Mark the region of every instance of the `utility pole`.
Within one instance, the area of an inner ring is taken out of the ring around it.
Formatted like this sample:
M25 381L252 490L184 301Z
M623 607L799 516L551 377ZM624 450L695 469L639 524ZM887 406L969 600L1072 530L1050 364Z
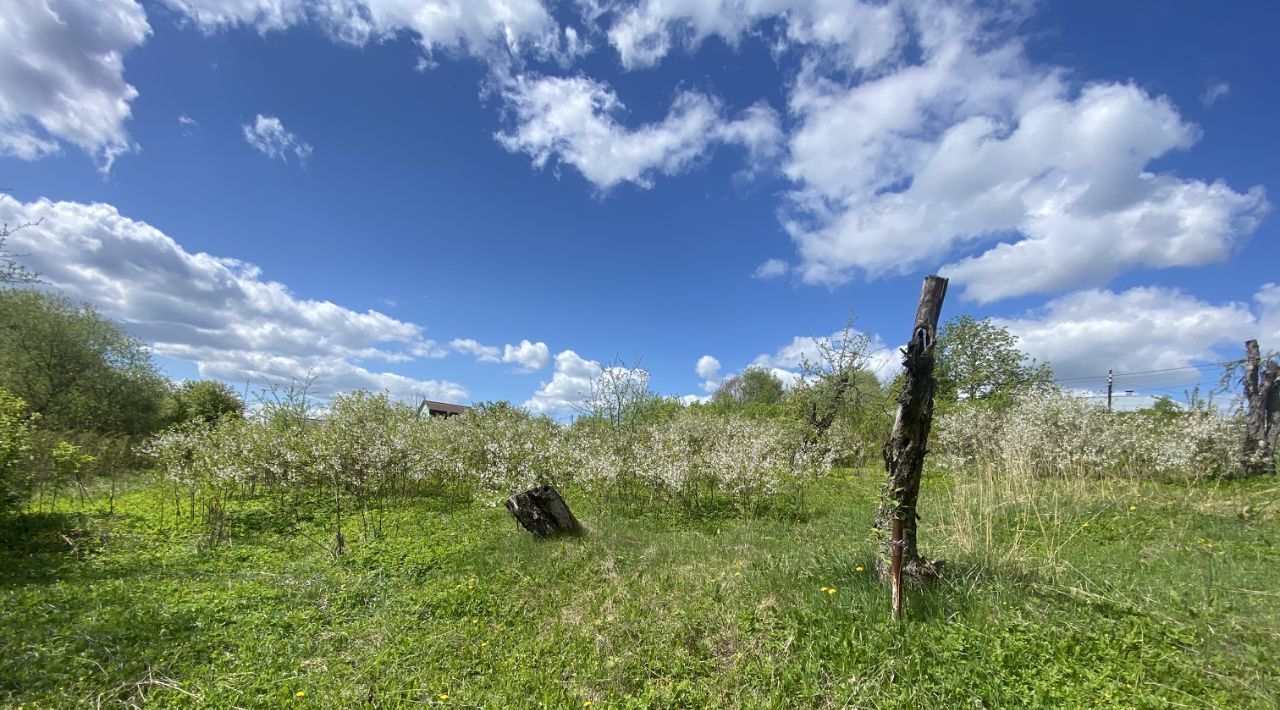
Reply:
M1107 386L1107 410L1110 414L1112 410L1113 375L1113 369L1108 369Z

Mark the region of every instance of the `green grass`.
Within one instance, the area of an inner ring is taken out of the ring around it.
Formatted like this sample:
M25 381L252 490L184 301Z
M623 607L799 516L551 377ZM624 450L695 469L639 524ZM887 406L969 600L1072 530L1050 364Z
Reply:
M351 539L345 556L336 560L304 536L277 530L263 510L237 512L230 542L204 550L198 535L177 526L159 490L143 487L117 499L115 515L62 509L6 524L0 542L0 705L33 708L122 704L213 707L584 707L904 707L1274 707L1280 695L1280 531L1276 480L1200 486L1056 483L1014 490L926 480L921 547L950 562L945 582L908 592L905 620L890 620L887 590L869 574L874 549L868 538L879 476L862 473L811 485L803 515L693 520L602 511L578 494L569 500L591 531L583 538L540 542L521 532L503 509L465 500L425 498L404 502L381 540ZM315 538L326 534L319 520L303 529Z

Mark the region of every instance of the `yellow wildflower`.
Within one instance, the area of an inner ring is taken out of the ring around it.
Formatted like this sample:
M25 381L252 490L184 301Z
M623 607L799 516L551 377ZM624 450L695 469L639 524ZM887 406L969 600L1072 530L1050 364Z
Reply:
M827 590L828 595L832 595L836 593L836 588L832 587Z
M862 572L864 571L864 567L862 565L858 565L854 568L856 572Z
M443 701L447 701L450 695L443 693L438 696L439 700Z
M824 586L820 588L820 591L825 592L829 591L828 590L828 587Z
M737 577L741 575L741 572L735 572L733 576Z
M304 695L306 695L305 691L300 690L295 693L295 697L301 698L306 696Z
M1129 508L1130 511L1136 511L1137 508L1136 505L1130 505Z

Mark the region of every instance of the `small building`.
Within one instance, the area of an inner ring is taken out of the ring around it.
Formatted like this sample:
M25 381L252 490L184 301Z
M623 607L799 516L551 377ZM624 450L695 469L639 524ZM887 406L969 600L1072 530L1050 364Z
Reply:
M462 405L438 402L424 399L418 408L418 413L420 417L424 410L432 417L446 417L458 416L468 411L470 407Z

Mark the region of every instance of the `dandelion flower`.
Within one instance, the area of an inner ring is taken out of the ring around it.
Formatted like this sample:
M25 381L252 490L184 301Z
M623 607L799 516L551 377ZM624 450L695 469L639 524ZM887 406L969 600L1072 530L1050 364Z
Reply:
M305 691L300 690L295 693L295 697L301 698L306 696L304 695L306 695Z
M443 693L438 696L439 700L443 701L447 701L449 697L448 693Z
M829 591L828 590L828 587L824 586L820 588L820 591L825 592Z
M828 595L832 595L836 593L836 588L832 587L827 590Z
M1130 505L1129 508L1130 511L1136 511L1137 509L1136 505Z
M856 572L862 572L864 571L864 567L862 565L858 565L854 568Z

